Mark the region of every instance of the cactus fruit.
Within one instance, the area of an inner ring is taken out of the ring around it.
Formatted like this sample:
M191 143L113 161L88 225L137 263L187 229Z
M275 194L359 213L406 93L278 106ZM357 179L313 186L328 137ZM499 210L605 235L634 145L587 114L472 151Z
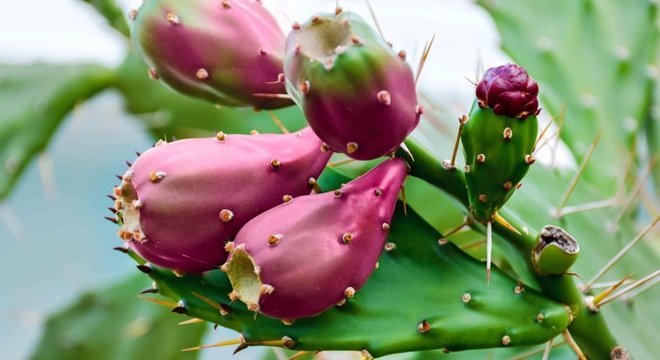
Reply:
M227 0L221 1L203 0L178 1L174 0L149 0L134 14L132 37L134 44L150 67L149 76L160 79L169 86L187 95L203 98L223 105L240 106L251 106L263 109L278 108L292 104L286 95L281 79L283 64L284 35L273 16L256 0Z
M242 300L250 310L259 312L271 317L288 320L315 315L354 296L374 270L376 263L385 243L399 193L409 169L407 163L398 157L386 161L362 176L333 192L296 198L290 203L278 206L258 216L245 225L228 248L231 252L228 262L223 266L233 286L231 297Z
M534 161L533 152L535 147L538 124L536 116L539 112L537 96L538 86L522 67L514 64L508 64L487 70L476 88L477 99L471 110L469 117L462 120L464 127L460 135L466 161L466 172L465 176L468 192L470 214L477 220L487 224L487 271L489 277L492 249L492 220L502 222L502 218L498 216L497 212L511 196Z
M538 125L536 116L539 112L537 99L538 87L533 79L519 66L511 64L487 70L476 91L477 100L464 127L461 137L467 164L466 178L472 215L478 220L484 222L489 221L512 194L534 161L532 154L535 146Z
M338 11L338 14L316 15L303 25L296 24L286 40L285 72L287 89L297 103L304 111L310 125L321 139L334 151L342 152L355 159L362 160L374 159L394 151L418 124L423 109L418 105L413 74L402 53L398 54L357 14Z
M310 178L320 174L330 157L330 153L321 151L321 140L308 128L294 134L282 135L227 135L220 133L214 138L180 140L170 143L163 143L141 154L125 174L120 185L115 188L117 218L120 224L119 236L147 261L176 271L196 273L216 268L226 260L226 253L223 249L225 242L233 238L244 224L257 215L281 203L283 199L308 193L311 189Z
M539 234L537 242L532 251L532 263L536 271L542 275L555 275L565 273L576 262L580 248L578 242L569 234L563 229L552 225L548 225L543 228Z

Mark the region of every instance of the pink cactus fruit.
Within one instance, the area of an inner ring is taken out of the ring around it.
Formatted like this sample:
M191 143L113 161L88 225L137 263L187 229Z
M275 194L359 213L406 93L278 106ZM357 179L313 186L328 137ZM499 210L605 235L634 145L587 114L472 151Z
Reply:
M221 104L233 106L251 106L264 109L277 108L293 104L286 96L286 92L280 75L283 71L284 34L273 17L257 0L150 0L144 2L140 9L133 12L134 18L132 33L133 43L150 68L149 73L152 78L159 79L174 89L188 95L202 98Z
M189 139L160 144L140 155L123 177L120 185L114 189L116 210L120 227L119 236L130 244L131 248L151 263L180 272L197 273L216 268L226 260L227 255L223 248L226 242L233 239L243 225L254 217L292 197L311 193L310 178L316 177L321 173L330 157L330 152L321 152L322 142L307 128L294 134L230 135L219 133L215 138Z
M287 38L286 46L285 69L287 90L304 112L310 125L321 139L334 151L341 152L355 159L366 160L378 158L396 150L417 125L423 110L417 99L413 72L404 58L405 52L395 52L358 14L347 12L324 14L314 16L305 24L295 26Z
M228 244L227 249L231 254L228 261L222 268L228 275L233 287L230 297L244 302L250 310L259 312L271 317L288 320L316 315L338 303L354 296L374 270L378 258L384 246L399 193L409 170L407 163L399 157L387 160L369 172L333 192L303 196L269 210L250 221L241 229L234 242Z

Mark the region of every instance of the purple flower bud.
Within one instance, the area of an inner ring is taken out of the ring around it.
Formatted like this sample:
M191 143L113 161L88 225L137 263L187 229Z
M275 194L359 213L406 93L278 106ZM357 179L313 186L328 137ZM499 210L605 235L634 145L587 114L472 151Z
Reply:
M503 115L524 119L531 115L537 115L541 111L538 107L538 86L535 80L528 75L524 68L515 64L508 64L488 69L485 73L483 77L477 86L476 91L477 100L480 107L490 107L498 115Z

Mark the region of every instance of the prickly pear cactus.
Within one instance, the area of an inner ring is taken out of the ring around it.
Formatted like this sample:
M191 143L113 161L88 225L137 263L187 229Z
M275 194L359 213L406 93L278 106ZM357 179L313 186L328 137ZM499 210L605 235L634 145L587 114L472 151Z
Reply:
M168 85L185 94L206 99L219 104L237 106L250 106L264 109L277 108L290 105L291 101L283 96L285 92L283 82L278 80L282 67L284 36L273 16L257 0L195 0L189 1L165 0L151 0L143 3L140 9L131 11L133 22L132 41L150 66L149 75L154 79L161 79Z
M633 164L647 160L646 154L594 152L593 162L586 146L599 127L607 149L632 149L636 137L649 134L641 125L621 132L624 123L647 124L651 118L650 95L658 48L645 45L657 43L657 4L643 2L543 1L533 5L517 0L482 2L501 30L506 50L540 80L541 89L514 64L490 70L477 87L477 101L460 130L468 167L442 163L440 155L451 149L445 135L429 136L428 128L439 124L422 124L419 137L407 138L421 115L410 67L361 18L341 12L314 17L304 25L293 25L286 48L286 66L278 65L270 85L281 86L280 72L286 73L287 89L300 107L276 113L242 113L246 122L236 121L236 110L213 108L144 82L146 70L132 53L110 80L126 99L130 113L166 113L142 121L155 134L166 132L180 136L211 136L223 128L230 139L253 129L288 131L282 123L299 130L307 120L318 136L308 170L320 173L332 149L358 159L370 159L396 151L397 158L384 164L408 162L406 193L395 206L393 197L376 207L348 194L355 184L370 178L368 188L388 179L361 177L374 163L331 163L318 179L302 181L305 191L276 200L287 202L267 211L260 208L233 235L219 234L203 255L220 258L228 256L222 244L229 238L233 258L225 268L185 275L175 265L155 262L135 247L117 249L135 259L138 269L153 279L153 286L142 291L143 298L189 318L184 323L205 321L238 331L237 339L201 347L196 339L187 350L233 345L237 351L256 346L273 346L295 351L291 358L301 358L307 351L356 350L366 359L402 352L419 351L407 358L436 359L439 351L472 350L454 355L459 358L526 357L538 353L594 359L639 357L652 359L657 353L657 307L652 296L639 296L657 280L657 253L647 244L637 242L650 234L658 222L652 203L646 209L635 200L647 177L626 174L615 196L612 169L620 170L624 156ZM576 172L566 173L536 166L527 174L536 146L537 90L553 115L566 105L565 126L560 134L582 166ZM179 219L199 231L196 205L213 203L215 221L222 221L223 206L200 194L196 186L175 186L169 193L195 200L180 208L165 204L172 218L157 227L180 235ZM176 11L166 10L157 20L190 40L188 10L200 19L234 10L240 1L220 1L200 15L201 1L172 3ZM214 72L195 64L193 79L187 71L191 94L234 105L268 107L252 103L254 92L239 100L227 96L232 90L198 90L200 80L212 81ZM247 208L266 200L252 190L247 177L231 191L222 188L222 180L233 167L201 182L224 199L239 197ZM350 266L341 266L343 259L317 241L330 232L339 249L368 249L352 252ZM147 185L164 186L173 170L151 170ZM271 172L283 164L273 161L280 148L261 149ZM491 259L490 235L494 265L489 284L484 281L482 258ZM289 100L280 90L256 97L276 102ZM621 14L630 25L602 21L604 15ZM552 21L538 23L535 6L541 6ZM292 184L274 184L267 177L259 186L277 190ZM229 157L239 168L247 162L237 150ZM428 122L443 116L438 106L430 106ZM204 34L211 34L217 24L199 20ZM234 277L237 258L250 270ZM314 298L316 309L294 302L302 298ZM116 16L115 8L99 6L110 20ZM612 196L608 204L594 207L593 200ZM268 302L280 296L293 308ZM225 43L243 53L234 36ZM219 47L208 46L198 55L214 54ZM193 156L215 161L208 150ZM511 197L524 175L526 186ZM164 2L150 1L136 15L148 8ZM305 151L297 146L290 154L302 156ZM137 205L121 198L122 208ZM222 23L235 31L244 25ZM345 281L348 275L359 275L353 283ZM194 246L194 242L182 241L176 246ZM252 280L245 295L242 282ZM177 162L177 153L162 161ZM259 122L272 117L276 125ZM394 72L384 74L383 63ZM651 224L638 231L650 216ZM557 29L564 21L574 25ZM350 231L334 230L355 225ZM183 167L196 167L194 160ZM611 155L611 165L602 161Z

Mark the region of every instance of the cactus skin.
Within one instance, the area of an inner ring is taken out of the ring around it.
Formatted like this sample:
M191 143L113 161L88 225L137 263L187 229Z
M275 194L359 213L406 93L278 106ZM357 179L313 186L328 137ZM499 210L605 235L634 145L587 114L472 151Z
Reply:
M409 65L386 44L357 14L345 12L337 15L317 15L301 27L295 26L287 38L285 64L286 85L288 91L303 110L310 125L321 139L334 151L342 152L355 159L368 160L382 156L395 150L417 125L422 111L418 105L413 74Z
M199 0L182 1L172 0L151 0L145 2L136 15L132 33L133 42L151 69L150 75L161 80L174 89L188 95L206 99L220 104L234 106L252 106L263 110L291 105L290 99L252 95L257 93L276 95L285 93L284 85L277 81L283 66L284 35L273 17L258 1L246 0L229 0L225 1Z
M157 146L143 153L124 175L121 185L115 188L116 206L121 227L119 237L130 242L130 247L151 263L178 271L196 273L216 268L227 259L223 247L226 241L232 239L244 224L257 215L281 203L284 196L302 195L310 192L309 178L319 176L330 156L329 152L320 152L321 142L308 127L297 134L281 135L220 135L216 138L182 140Z
M532 154L535 146L538 127L536 115L539 111L536 96L539 88L531 77L521 75L519 71L523 69L516 65L510 64L503 66L510 71L502 71L503 67L489 69L477 87L477 100L470 113L469 120L463 130L461 137L467 165L465 174L471 213L474 218L482 222L488 222L511 196L534 161Z
M388 160L335 192L300 197L267 211L246 224L236 237L231 254L225 268L239 300L246 303L249 309L271 317L283 319L294 319L316 315L342 301L353 297L373 272L386 240L399 193L408 172L408 164L398 157Z

